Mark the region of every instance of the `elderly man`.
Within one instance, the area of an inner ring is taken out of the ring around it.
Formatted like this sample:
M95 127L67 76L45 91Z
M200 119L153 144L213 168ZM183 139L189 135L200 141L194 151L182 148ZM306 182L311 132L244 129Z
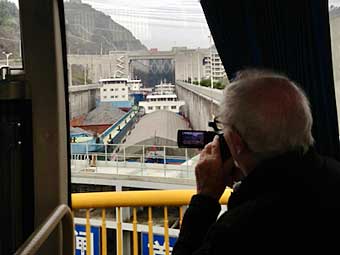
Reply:
M232 84L226 88L223 102L220 108L220 120L224 128L224 136L233 157L222 163L218 141L217 137L202 150L196 170L197 195L193 196L184 217L179 236L173 251L173 255L190 254L232 254L231 252L251 251L255 254L285 254L307 254L309 250L314 253L320 249L319 254L340 253L340 243L338 239L340 227L340 164L334 160L318 155L312 147L313 139L311 132L312 124L312 116L308 100L301 89L286 77L273 73L254 71L246 71L240 73ZM236 175L242 175L241 181L235 186L228 202L228 210L218 217L220 210L219 200L227 185L234 179Z

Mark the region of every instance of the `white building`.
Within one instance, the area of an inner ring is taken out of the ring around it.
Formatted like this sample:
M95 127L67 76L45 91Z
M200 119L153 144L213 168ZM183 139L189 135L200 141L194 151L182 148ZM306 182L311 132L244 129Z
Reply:
M219 55L216 51L216 48L211 54L211 56L208 56L206 57L205 72L204 74L205 78L210 79L211 75L211 69L212 71L212 75L214 83L215 82L221 81L222 79L227 78L227 76L223 65ZM212 56L212 61L211 59Z
M140 107L144 107L145 111L146 114L159 110L165 110L177 113L179 113L180 107L186 104L185 103L184 101L180 101L178 100L176 95L174 94L164 94L166 95L152 94L154 95L149 95L146 97L146 101L142 101L138 103Z
M200 81L204 79L210 79L211 75L211 69L213 69L212 76L214 82L220 81L224 79L227 79L227 75L223 66L219 55L215 47L213 46L208 48L189 49L185 47L181 47L173 48L175 59L175 79L189 82L192 81Z
M99 80L99 82L102 86L100 89L100 96L101 102L123 101L128 101L128 79L124 78L112 78L108 79L103 79Z

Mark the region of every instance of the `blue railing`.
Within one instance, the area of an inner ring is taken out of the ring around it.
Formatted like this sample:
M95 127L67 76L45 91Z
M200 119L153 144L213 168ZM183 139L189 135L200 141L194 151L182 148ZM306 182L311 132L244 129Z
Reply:
M133 112L132 108L130 111L125 114L115 123L106 130L100 135L100 138L103 139L108 135L119 125ZM130 118L129 122L131 120Z

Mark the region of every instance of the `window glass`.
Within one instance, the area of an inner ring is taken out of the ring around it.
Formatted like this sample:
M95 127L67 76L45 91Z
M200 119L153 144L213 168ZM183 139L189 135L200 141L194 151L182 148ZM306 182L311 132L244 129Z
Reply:
M207 123L217 114L218 102L222 93L221 89L227 84L227 77L213 42L199 0L145 0L141 1L131 0L70 0L64 2L67 45L67 56L69 75L69 86L77 85L70 93L70 111L71 137L77 137L71 144L71 164L73 173L87 172L141 176L149 174L165 178L172 177L173 182L194 178L194 167L199 153L199 149L177 148L177 130L190 129L211 130ZM197 104L196 98L208 101L204 107ZM195 96L191 96L187 91L194 91ZM153 187L151 182L145 189ZM79 185L74 183L75 191Z
M336 99L338 118L338 123L340 123L340 68L340 1L334 0L330 0L329 3L329 9L330 25L331 37L332 51L333 71L335 87Z

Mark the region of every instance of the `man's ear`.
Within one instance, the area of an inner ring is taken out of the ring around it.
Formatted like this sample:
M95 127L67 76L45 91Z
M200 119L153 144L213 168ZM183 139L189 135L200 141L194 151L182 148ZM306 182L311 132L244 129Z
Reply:
M236 160L238 159L240 154L242 153L245 148L245 145L240 135L236 132L232 130L230 130L226 135L226 140L228 144L229 148L234 159Z

